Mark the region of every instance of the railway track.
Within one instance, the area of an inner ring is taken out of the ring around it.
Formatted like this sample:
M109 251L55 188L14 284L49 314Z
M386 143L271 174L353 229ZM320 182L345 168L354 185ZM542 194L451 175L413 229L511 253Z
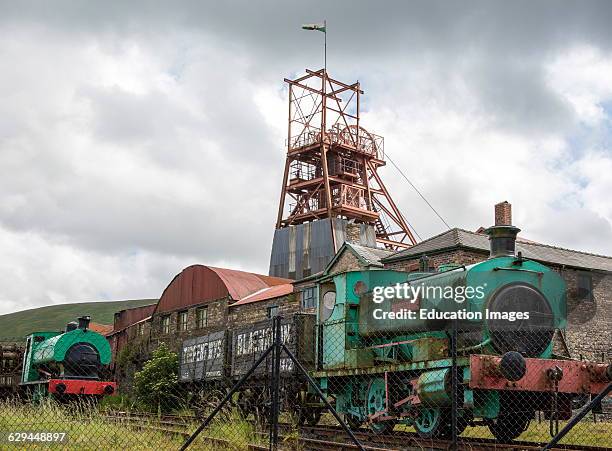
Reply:
M291 423L279 422L281 449L291 449L325 451L345 451L359 449L341 427L328 425L302 426L298 428ZM450 440L432 439L423 439L414 432L404 431L396 431L386 434L377 434L365 429L357 429L352 432L367 451L449 450L452 444ZM178 435L186 439L201 420L194 416L182 416L166 415L159 417L155 415L120 412L106 414L104 419L125 423L131 427L158 431L164 433ZM540 450L546 443L518 441L506 444L500 443L493 439L466 437L459 437L458 449L479 451L490 450L523 451ZM236 444L227 439L208 436L202 433L199 440L223 449L237 449ZM610 448L594 446L558 444L553 450L560 451L610 451ZM250 420L255 430L254 434L261 437L260 442L267 442L268 429L256 431L255 420ZM258 450L268 450L267 446L256 444L246 444L239 449Z

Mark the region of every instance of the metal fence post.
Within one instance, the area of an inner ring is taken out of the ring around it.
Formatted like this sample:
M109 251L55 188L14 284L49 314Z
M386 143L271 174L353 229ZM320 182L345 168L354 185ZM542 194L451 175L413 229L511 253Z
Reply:
M607 387L588 403L573 419L569 421L563 429L542 449L543 451L552 449L585 415L599 402L605 398L612 390L612 382L607 385Z
M219 411L221 410L224 405L230 401L233 395L246 381L254 372L256 369L268 356L274 348L273 344L262 354L256 362L242 377L233 387L225 397L216 407L190 437L186 441L181 447L180 451L186 450L195 439L205 428Z
M457 416L458 414L457 409L459 404L458 399L457 360L457 322L456 318L453 322L451 337L451 357L452 361L451 370L451 428L452 428L451 435L452 442L451 449L457 451L457 429L458 425Z
M314 389L318 396L335 418L340 424L344 430L350 437L353 442L361 451L365 451L365 449L353 432L347 425L343 419L339 416L335 409L330 403L317 384L304 367L299 361L291 352L284 343L281 343L281 347L306 379L313 389Z
M281 334L281 316L275 316L273 320L273 336L274 340L273 347L273 351L271 382L271 400L272 404L270 412L270 428L269 447L270 451L276 450L278 445L278 434L279 428L278 419L279 415L280 385L280 363L282 339Z

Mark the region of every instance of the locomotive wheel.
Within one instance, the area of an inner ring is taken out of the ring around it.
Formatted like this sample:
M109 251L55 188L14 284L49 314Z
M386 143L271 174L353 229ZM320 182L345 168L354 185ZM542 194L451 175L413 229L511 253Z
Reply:
M419 435L424 438L446 438L452 436L452 427L449 414L445 411L439 408L423 408L419 410L419 414L414 423L414 427ZM462 432L461 424L458 420L458 434Z
M306 405L315 401L313 395L309 393L297 392L293 397L292 410L292 414L295 422L301 426L305 424L312 426L316 426L320 420L323 411L319 408Z
M510 441L520 436L528 427L532 417L526 412L510 412L504 415L501 415L497 418L489 422L488 427L497 440L504 442Z
M322 414L321 410L317 408L307 407L301 407L299 412L297 415L297 421L300 426L306 425L311 426L316 426L320 420Z
M366 411L370 416L386 410L387 409L386 400L387 397L385 380L382 378L375 378L370 383L368 387L366 402ZM387 433L393 430L396 422L392 420L381 422L372 422L368 425L372 431L379 434Z

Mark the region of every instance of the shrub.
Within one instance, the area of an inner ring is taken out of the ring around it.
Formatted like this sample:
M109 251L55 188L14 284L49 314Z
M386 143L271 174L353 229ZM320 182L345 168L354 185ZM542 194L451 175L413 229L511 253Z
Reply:
M178 383L178 355L168 349L165 343L161 343L157 350L153 351L152 358L145 363L142 370L135 373L134 378L134 384L137 401L146 409L152 411L167 412L181 406L180 387Z

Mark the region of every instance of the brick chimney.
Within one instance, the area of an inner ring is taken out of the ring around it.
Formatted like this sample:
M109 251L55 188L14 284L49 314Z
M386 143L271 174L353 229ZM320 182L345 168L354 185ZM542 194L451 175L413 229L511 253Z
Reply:
M495 205L495 225L485 230L485 234L489 235L490 247L490 258L509 256L513 256L515 252L516 235L520 232L519 228L512 226L511 208L511 204L505 201Z
M511 204L506 201L501 202L495 205L495 226L506 225L512 225L512 217Z

